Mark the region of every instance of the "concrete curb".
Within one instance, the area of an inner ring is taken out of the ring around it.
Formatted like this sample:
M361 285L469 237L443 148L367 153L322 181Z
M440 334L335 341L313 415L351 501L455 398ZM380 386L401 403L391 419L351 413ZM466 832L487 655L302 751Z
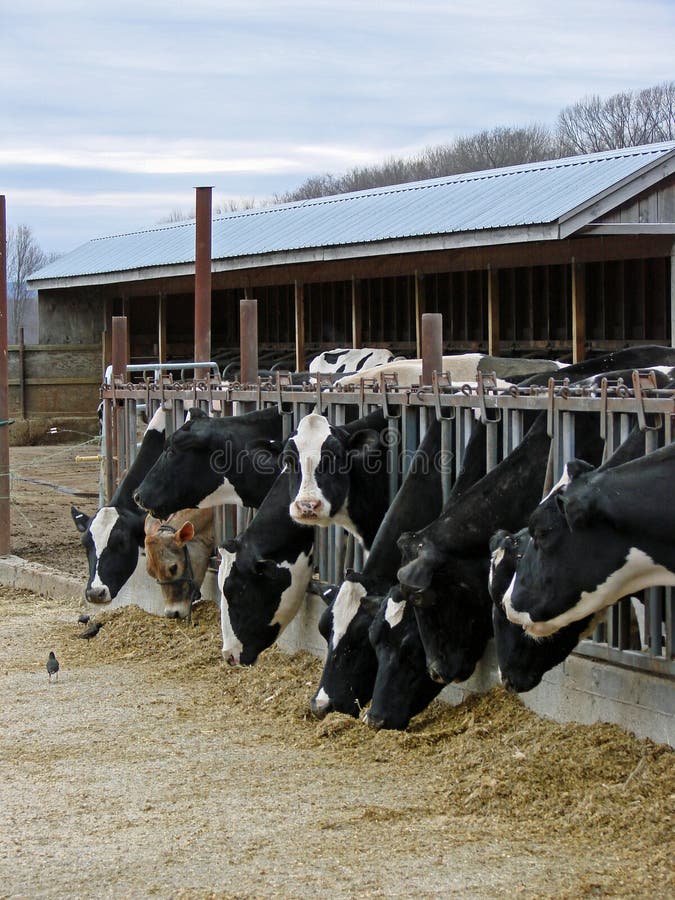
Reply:
M84 606L83 587L82 580L54 570L41 564L28 561L16 556L0 557L0 584L18 589L28 590L45 597L56 599L68 599L79 600Z

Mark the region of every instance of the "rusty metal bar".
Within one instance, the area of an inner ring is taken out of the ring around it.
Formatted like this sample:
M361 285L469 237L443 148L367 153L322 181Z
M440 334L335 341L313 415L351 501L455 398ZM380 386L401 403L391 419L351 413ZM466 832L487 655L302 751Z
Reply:
M26 383L25 360L25 348L24 327L19 327L19 377L20 399L20 413L22 419L26 420Z
M195 278L194 360L209 360L211 356L211 277L212 255L212 187L196 187L196 194ZM195 379L206 378L208 373L201 369L195 372Z
M294 293L295 323L296 363L295 372L301 372L306 370L305 351L304 286L302 282L295 282Z
M8 334L7 251L6 198L0 194L0 556L10 555L10 481L9 458L9 397L8 374Z
M258 376L258 333L257 300L253 299L240 299L240 348L241 362L240 383L245 384L254 384Z
M113 386L117 380L123 384L127 381L126 370L129 350L128 345L128 319L124 316L113 316L112 321L112 371ZM112 457L108 456L108 464L112 474L113 483L117 484L121 478L126 464L125 415L123 402L113 402L113 406L111 419L113 427L111 437L111 444L116 455L116 466Z
M443 325L443 318L441 313L424 313L421 318L422 377L421 385L432 385L434 371L441 373L443 362L443 345L442 341Z

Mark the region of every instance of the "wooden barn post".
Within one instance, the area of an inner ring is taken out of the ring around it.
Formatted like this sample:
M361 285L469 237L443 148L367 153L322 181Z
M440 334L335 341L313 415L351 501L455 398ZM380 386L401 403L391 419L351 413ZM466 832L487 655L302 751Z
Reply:
M5 195L0 195L0 556L8 556L10 552L10 480L9 457L9 398L8 375L8 334L7 247L6 202Z
M363 346L362 325L362 300L361 281L352 276L351 310L352 328L352 347L358 349Z
M572 258L572 338L573 364L585 360L586 329L585 278L585 265Z
M194 331L194 351L195 361L206 362L210 360L211 354L211 278L212 256L212 187L196 187L195 265L195 308ZM201 368L195 371L195 379L206 378L209 370Z
M422 338L421 342L422 362L422 385L431 385L433 380L432 376L434 371L441 374L443 366L443 318L441 313L424 313L422 317Z
M304 299L304 283L295 281L295 334L296 372L306 371L305 350Z
M256 383L258 375L258 333L257 300L249 298L240 299L240 356L241 362L240 381L243 385Z
M488 354L495 356L499 356L500 342L500 312L499 293L498 270L494 269L488 264Z
M671 346L675 347L675 243L674 243L671 250L670 259L671 263L670 294L671 333Z
M424 276L416 270L414 276L415 317L416 343L416 354L417 358L422 358L422 317L425 311L426 304L425 299L425 293Z

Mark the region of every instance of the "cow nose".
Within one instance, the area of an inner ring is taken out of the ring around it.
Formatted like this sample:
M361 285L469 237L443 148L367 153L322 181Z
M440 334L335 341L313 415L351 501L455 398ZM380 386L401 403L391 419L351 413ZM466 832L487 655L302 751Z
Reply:
M310 514L315 513L321 504L321 500L311 499L296 500L296 506L300 512L304 514L306 513Z
M320 700L316 696L311 698L309 703L311 714L316 718L320 720L326 717L333 709L333 707L330 701Z
M95 588L91 587L86 589L85 595L88 602L100 604L107 603L111 601L107 587L104 586Z
M364 715L363 720L367 725L375 730L379 730L383 727L384 723L384 718L375 716L369 711Z
M439 666L437 663L433 663L428 666L427 671L430 678L435 682L439 684L446 684L447 680L441 675Z

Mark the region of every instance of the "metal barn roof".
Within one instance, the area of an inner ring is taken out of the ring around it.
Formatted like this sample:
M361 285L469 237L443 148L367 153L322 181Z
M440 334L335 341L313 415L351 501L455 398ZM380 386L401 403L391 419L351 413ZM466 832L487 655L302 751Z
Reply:
M428 248L458 246L458 236L471 232L473 243L488 243L503 229L502 241L557 239L575 231L627 198L650 186L649 174L658 179L675 170L675 141L588 155L457 175L274 206L214 217L212 229L212 255L215 271L254 265L343 257L372 254L427 248L430 237L443 238L442 245L432 240ZM32 275L31 285L42 288L93 282L89 276L108 276L106 280L151 277L158 268L168 275L194 271L195 220L92 240ZM426 246L405 247L410 240L424 239Z

